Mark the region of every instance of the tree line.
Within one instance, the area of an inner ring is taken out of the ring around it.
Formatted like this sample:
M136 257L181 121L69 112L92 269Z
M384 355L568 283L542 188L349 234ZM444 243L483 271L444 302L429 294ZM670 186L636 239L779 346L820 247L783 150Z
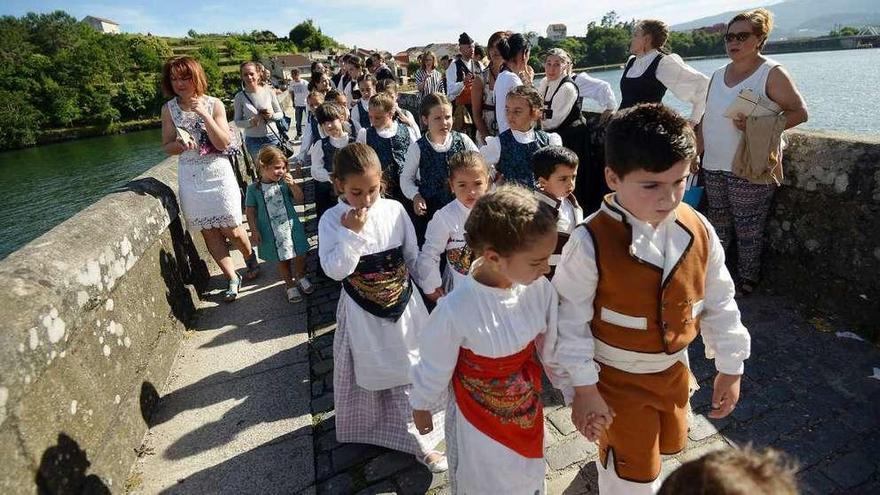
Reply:
M265 61L271 54L318 50L340 46L310 20L304 21L292 29L288 38L279 38L269 31L256 31L246 34L203 35L190 31L188 39L176 40L141 34L102 34L63 11L41 14L29 13L21 17L0 16L0 149L34 145L43 131L93 125L110 126L122 122L157 118L165 98L161 91L159 78L162 65L175 51L170 43L199 47L189 53L202 62L209 80L209 92L220 97L231 96L241 87L237 71L222 71L221 66L236 65L247 60Z

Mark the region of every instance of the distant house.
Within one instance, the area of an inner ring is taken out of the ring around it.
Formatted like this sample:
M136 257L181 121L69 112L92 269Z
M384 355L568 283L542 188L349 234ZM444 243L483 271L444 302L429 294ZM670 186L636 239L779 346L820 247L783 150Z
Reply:
M116 34L120 33L120 25L114 21L107 19L91 16L87 16L81 21L88 24L89 26L98 31L107 34Z
M296 54L288 54L286 55L278 55L274 56L269 59L269 68L272 73L272 76L280 80L285 80L291 77L290 74L292 69L297 68L303 76L309 76L312 62L316 59L310 55Z
M547 38L553 41L560 41L567 37L567 28L565 24L558 23L548 25L546 32L547 34Z

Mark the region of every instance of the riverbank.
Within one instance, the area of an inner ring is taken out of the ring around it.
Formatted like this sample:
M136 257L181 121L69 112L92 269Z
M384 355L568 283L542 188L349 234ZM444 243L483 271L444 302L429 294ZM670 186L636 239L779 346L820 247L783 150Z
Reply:
M50 129L39 133L36 142L33 146L22 146L0 149L2 151L20 149L49 144L79 139L111 135L125 134L125 133L157 128L161 127L161 120L158 116L155 118L122 122L116 122L104 125L97 125L55 129Z

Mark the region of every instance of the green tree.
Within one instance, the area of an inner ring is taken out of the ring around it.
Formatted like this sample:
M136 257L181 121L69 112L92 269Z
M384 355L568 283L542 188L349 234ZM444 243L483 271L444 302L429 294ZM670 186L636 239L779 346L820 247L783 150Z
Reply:
M333 46L337 43L330 38L324 35L320 29L314 23L312 19L307 19L294 27L289 34L289 40L298 46L301 51L319 51Z

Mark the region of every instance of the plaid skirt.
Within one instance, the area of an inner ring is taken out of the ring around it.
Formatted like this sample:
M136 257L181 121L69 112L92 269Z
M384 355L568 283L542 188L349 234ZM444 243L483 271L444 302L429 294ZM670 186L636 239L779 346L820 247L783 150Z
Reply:
M363 443L376 445L423 457L434 449L444 438L444 414L442 410L434 414L434 430L425 436L419 434L412 421L412 411L408 397L412 385L404 385L383 390L369 391L357 385L347 326L343 312L337 311L337 328L335 333L333 346L334 360L334 388L336 435L339 443Z

